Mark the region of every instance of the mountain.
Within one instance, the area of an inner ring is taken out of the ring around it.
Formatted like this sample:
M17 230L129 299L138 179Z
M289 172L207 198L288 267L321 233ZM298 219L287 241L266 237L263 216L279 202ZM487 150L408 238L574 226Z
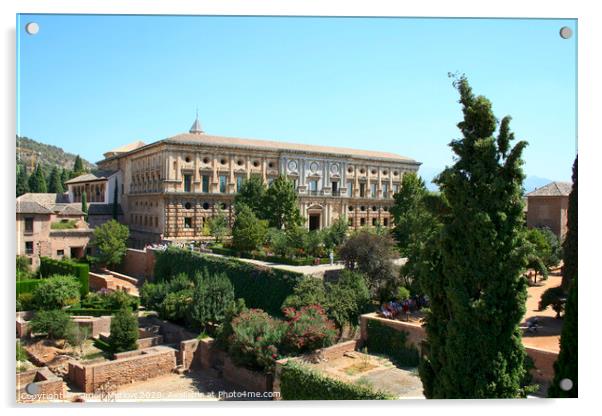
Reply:
M24 165L29 168L39 162L44 167L51 168L55 166L62 168L73 169L73 167L76 155L71 153L65 152L62 148L55 146L42 143L26 137L22 137L16 136L16 159L18 164ZM91 170L97 168L94 164L82 159L83 165L86 170Z
M444 168L439 168L425 167L421 166L418 173L422 178L425 182L426 187L431 191L438 191L438 186L431 182ZM523 186L525 194L550 183L554 181L551 179L535 176L527 176L523 182Z

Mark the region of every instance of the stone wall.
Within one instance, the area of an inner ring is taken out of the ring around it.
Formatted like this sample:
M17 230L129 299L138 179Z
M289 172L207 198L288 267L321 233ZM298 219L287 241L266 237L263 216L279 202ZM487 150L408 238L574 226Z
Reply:
M29 335L30 331L29 322L33 316L33 311L22 311L20 312L16 312L16 335L19 339Z
M133 276L139 279L152 279L154 273L155 257L153 249L146 249L142 250L132 249L127 249L126 254L119 268L119 271L129 276Z
M250 392L265 392L273 390L273 378L271 374L266 374L262 372L254 371L249 370L243 367L236 366L228 356L224 359L223 376L227 381L238 385Z
M69 368L68 377L74 384L87 393L93 392L103 383L108 381L113 385L121 385L144 380L168 374L176 368L176 350L161 345L144 350L139 350L134 353L122 354L119 359L86 365L73 361L69 361Z
M20 402L49 401L62 400L65 398L65 386L63 380L54 374L46 367L32 369L32 370L16 374L16 391L17 395L16 400ZM30 394L26 391L26 387L32 382L35 386L29 391L34 391L34 394Z
M99 337L102 333L110 333L110 328L112 316L91 317L92 316L72 316L73 322L80 327L88 327L90 337L95 338Z
M158 334L162 335L165 343L178 345L183 341L196 338L198 334L192 333L185 328L165 320L161 320L155 316L139 317L139 327L149 330L150 327Z
M407 333L407 341L414 345L420 352L422 347L422 343L426 338L426 334L424 328L419 324L382 318L373 313L361 315L361 340L363 344L367 339L367 324L368 320L376 320L383 324L399 331L403 331ZM553 379L554 375L553 365L558 356L557 352L551 351L525 346L525 350L528 356L534 361L535 367L531 372L532 373L534 382L540 384L546 388Z

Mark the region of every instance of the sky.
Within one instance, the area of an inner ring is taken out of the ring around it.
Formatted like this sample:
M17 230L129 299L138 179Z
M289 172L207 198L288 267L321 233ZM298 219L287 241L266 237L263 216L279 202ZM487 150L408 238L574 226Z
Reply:
M576 92L577 22L572 19L467 19L156 16L57 15L17 15L17 134L58 146L96 163L107 150L138 140L148 143L188 131L197 112L207 134L349 147L392 152L419 160L424 176L431 176L453 162L449 141L460 137L456 126L462 116L457 93L448 77L449 72L465 73L475 93L491 99L496 117L512 116L511 127L518 139L529 141L524 156L524 170L528 176L569 182L576 149ZM41 30L34 36L25 33L26 23L37 22ZM574 29L571 39L560 38L559 31L564 25Z

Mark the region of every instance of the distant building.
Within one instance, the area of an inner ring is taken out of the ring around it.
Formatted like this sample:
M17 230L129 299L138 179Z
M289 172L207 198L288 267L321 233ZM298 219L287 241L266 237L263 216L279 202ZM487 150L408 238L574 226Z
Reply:
M563 239L567 231L567 223L568 197L572 187L572 183L560 182L552 182L527 194L527 226L540 228L545 227L550 228L559 238Z
M124 221L130 228L131 245L141 247L146 243L164 240L179 241L195 240L202 237L205 223L220 210L224 210L231 225L234 217L233 201L243 182L253 176L259 177L268 187L277 176L284 175L291 180L298 195L300 212L307 219L306 227L315 230L330 226L337 218L345 217L350 228L382 226L388 228L393 227L390 207L394 204L393 196L400 188L403 174L418 171L420 163L410 158L382 151L373 151L336 147L217 136L205 134L197 117L189 132L147 144L139 141L104 153L104 160L98 162L99 168L112 173L105 179L110 187L113 177L120 174L119 199L124 212ZM76 182L77 178L68 182L70 192L77 194ZM97 181L88 182L95 196ZM107 190L101 186L98 190L99 195ZM109 189L105 200L113 197ZM366 136L367 143L374 139Z
M78 203L70 203L67 194L38 194L28 193L16 198L17 255L27 256L34 267L38 267L40 255L57 259L68 258L79 258L85 255L92 233L84 219L84 215Z

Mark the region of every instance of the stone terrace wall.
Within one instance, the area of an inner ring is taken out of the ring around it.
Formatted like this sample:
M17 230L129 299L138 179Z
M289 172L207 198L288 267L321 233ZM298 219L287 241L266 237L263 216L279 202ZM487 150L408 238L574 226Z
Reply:
M121 358L115 360L85 365L74 361L69 362L69 368L68 377L73 383L87 393L95 392L99 385L109 380L114 385L122 385L145 380L167 374L173 371L176 366L176 350L163 346L157 346L149 349L121 354Z
M72 316L73 322L80 327L88 327L90 337L95 338L99 337L103 333L109 333L111 324L112 316L91 317L92 316Z
M421 344L426 338L426 334L424 328L419 324L382 318L373 313L361 315L361 339L364 343L367 339L367 324L368 320L376 320L394 329L407 332L407 340L421 351ZM534 382L547 386L553 380L554 374L553 365L558 356L557 352L551 351L525 346L525 350L527 354L534 362L536 368L531 371Z
M16 334L18 338L22 338L28 335L30 331L29 326L29 322L33 316L33 311L22 311L20 312L16 312Z
M148 279L152 280L154 272L155 259L154 250L152 249L139 250L135 249L127 249L125 257L119 269L120 272L130 276L147 280Z
M226 357L224 361L223 376L229 382L239 385L249 392L265 392L273 390L273 379L271 374L266 374L262 372L254 371L249 370L243 367L236 366L229 357Z
M143 317L139 318L139 327L146 328L158 327L158 334L162 335L165 343L178 345L183 341L196 338L198 334L193 333L178 325L158 318L154 316L150 316L148 317Z
M54 374L46 367L43 367L30 370L16 375L16 385L17 401L22 402L61 400L65 398L65 386L63 380ZM35 383L35 395L31 395L26 392L25 387L31 383Z

